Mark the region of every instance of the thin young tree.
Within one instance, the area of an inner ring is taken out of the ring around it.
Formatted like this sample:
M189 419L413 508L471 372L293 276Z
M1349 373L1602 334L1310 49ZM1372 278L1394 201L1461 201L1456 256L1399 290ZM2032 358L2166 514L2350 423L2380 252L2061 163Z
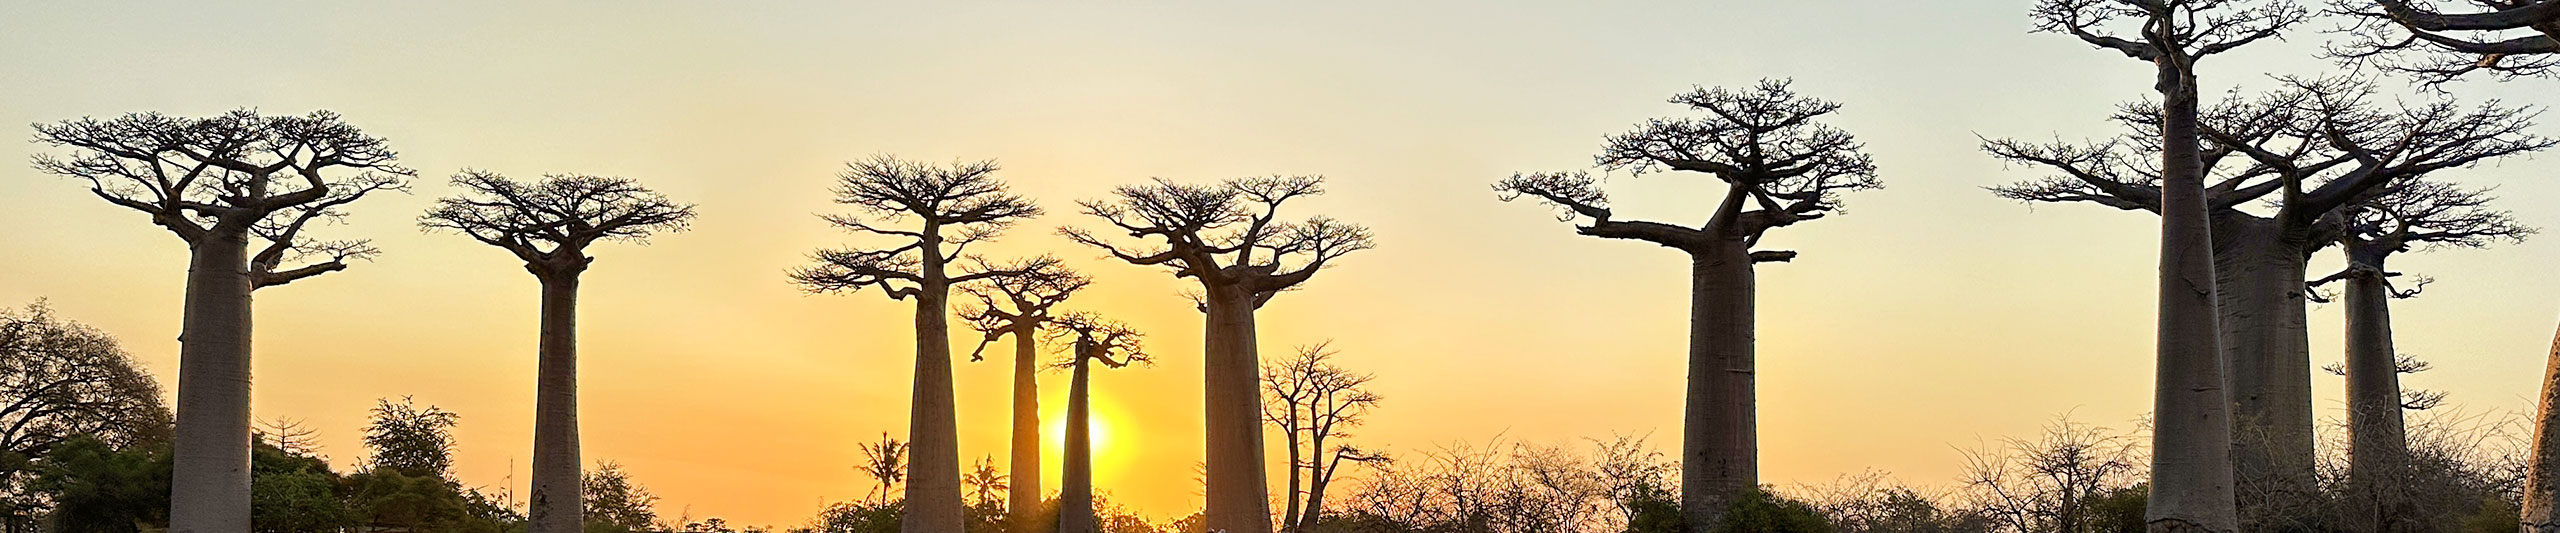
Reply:
M2210 222L2219 326L2235 410L2235 466L2246 520L2298 520L2317 502L2305 284L2309 257L2332 244L2345 206L2379 188L2421 174L2542 149L2550 142L2524 132L2530 111L2491 103L2467 108L2445 98L2391 106L2373 102L2373 86L2355 79L2286 80L2286 87L2254 99L2232 98L2205 110L2197 128L2206 138L2200 157L2213 183L2205 192ZM1987 141L1985 151L2010 162L2051 169L2060 176L1991 188L1996 195L2029 202L2082 202L2160 214L2161 173L2144 155L2156 151L2161 130L2156 105L2146 102L2127 106L2113 118L2127 129L2118 138L2087 144Z
M299 116L267 116L242 109L205 119L138 113L105 120L85 118L35 126L37 143L71 150L71 155L39 154L33 160L38 171L85 180L93 194L112 204L140 212L187 244L190 254L181 342L170 522L173 533L237 533L249 530L251 292L345 269L351 261L373 257L378 251L364 241L320 241L303 234L312 224L338 221L348 205L381 190L403 190L413 172L394 163L396 156L381 138L370 136L326 110Z
M1375 375L1354 372L1331 363L1334 352L1329 342L1301 348L1297 356L1264 367L1263 383L1269 397L1264 412L1265 421L1282 430L1288 449L1288 491L1280 522L1284 532L1306 531L1322 517L1325 493L1345 462L1360 463L1384 458L1347 444L1331 443L1327 440L1350 438L1350 430L1366 422L1366 414L1383 399L1366 388Z
M1044 494L1041 484L1041 441L1037 380L1040 329L1051 317L1050 310L1090 283L1090 279L1055 262L1044 262L1018 275L992 279L989 283L962 288L980 301L976 307L963 309L962 317L985 336L970 357L973 362L982 360L987 346L1010 334L1015 339L1012 390L1012 424L1007 511L1011 523L1028 523L1038 514Z
M2349 522L2371 531L2398 531L2423 526L2422 517L2409 516L2405 498L2388 497L2390 486L2399 482L2410 457L2404 415L2408 400L2399 384L2399 375L2416 365L2395 351L2389 300L2416 296L2429 278L2417 277L2415 283L2395 284L2387 259L2404 251L2452 248L2479 248L2502 242L2518 242L2535 231L2515 221L2508 213L2487 207L2493 198L2486 189L2461 187L2435 178L2406 181L2356 205L2338 239L2347 256L2346 268L2313 284L2344 281L2346 328L2344 373L2347 379L2350 495L2364 499L2353 504Z
M1206 314L1204 389L1206 442L1204 527L1234 533L1269 532L1271 523L1262 445L1255 311L1281 292L1300 286L1342 256L1375 246L1368 229L1320 215L1295 223L1278 218L1283 203L1324 193L1321 177L1314 176L1240 178L1210 185L1180 184L1164 180L1115 188L1113 200L1081 201L1082 211L1137 239L1162 241L1152 249L1126 249L1084 229L1062 228L1060 233L1077 242L1102 249L1112 257L1137 265L1165 265L1178 278L1191 278L1202 284L1197 306Z
M2030 13L2038 31L2068 34L2089 45L2151 65L2155 79L2153 90L2160 96L2159 189L2162 218L2160 246L2153 477L2147 519L2152 531L2231 531L2237 528L2231 452L2232 418L2217 327L2216 300L2205 179L2207 174L2200 143L2200 87L2196 66L2201 60L2275 37L2307 16L2303 10L2287 0L2039 0Z
M425 230L449 230L512 253L540 283L540 310L534 449L528 505L529 530L534 533L583 532L582 470L577 413L577 303L581 276L595 260L586 250L600 241L642 241L655 234L685 230L694 215L692 206L674 202L628 178L555 173L527 183L484 171L465 171L452 178L460 194L442 199L419 220Z
M1584 172L1517 174L1494 185L1505 202L1528 196L1564 211L1562 220L1589 219L1575 230L1581 235L1648 242L1686 253L1691 261L1691 324L1682 454L1682 513L1692 531L1712 531L1738 496L1757 487L1755 263L1791 261L1795 251L1755 250L1768 231L1827 216L1841 208L1840 193L1881 187L1873 164L1852 135L1821 121L1841 108L1837 103L1800 95L1786 81L1769 80L1747 89L1700 88L1669 100L1704 113L1700 118L1652 119L1631 132L1610 137L1596 163L1606 169L1645 173L1669 171L1703 173L1722 185L1722 198L1697 226L1616 218L1596 178Z
M2426 84L2439 84L2477 73L2509 78L2560 74L2560 0L2471 0L2460 2L2433 0L2377 0L2369 2L2341 2L2339 11L2353 18L2345 39L2330 47L2330 53L2351 63L2371 65L2412 75Z
M1068 341L1068 356L1054 365L1071 373L1062 474L1062 490L1059 498L1058 533L1100 533L1093 483L1090 429L1090 376L1092 364L1099 363L1110 368L1122 368L1134 363L1151 363L1142 346L1142 335L1125 325L1088 312L1077 312L1054 318L1050 327L1050 338Z
M909 436L911 447L902 532L917 533L960 531L965 523L949 335L949 293L953 287L1020 274L1055 261L1047 257L1000 265L964 253L968 246L994 238L1010 225L1042 213L1030 200L1010 192L1007 184L994 175L1000 169L992 160L939 166L882 155L852 163L838 176L835 202L853 207L858 213L824 217L836 226L855 233L895 239L894 244L871 248L824 249L813 254L815 264L792 271L791 278L808 292L856 292L873 287L894 300L913 300L916 350ZM885 226L909 219L915 221L912 230Z

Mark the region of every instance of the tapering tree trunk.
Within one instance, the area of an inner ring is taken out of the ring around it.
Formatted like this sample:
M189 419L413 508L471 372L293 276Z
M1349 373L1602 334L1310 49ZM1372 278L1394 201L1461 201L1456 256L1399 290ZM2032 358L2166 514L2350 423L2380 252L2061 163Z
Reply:
M1737 497L1757 486L1754 274L1747 247L1737 240L1725 240L1693 253L1692 313L1682 456L1682 510L1690 531L1713 531Z
M928 279L916 296L916 337L917 353L910 427L911 450L902 531L908 533L946 533L963 531L965 520L957 445L956 410L953 389L953 368L948 345L947 306L948 285L939 280L939 264L927 265ZM938 250L927 249L926 256L938 254Z
M2308 512L2318 498L2306 304L2307 243L2301 228L2286 228L2277 220L2225 210L2211 216L2219 329L2228 370L2225 381L2233 405L2235 490L2266 513L2282 516Z
M2547 358L2535 426L2532 455L2522 499L2521 533L2560 533L2560 333L2555 333L2552 348Z
M1229 533L1267 533L1272 529L1263 459L1260 409L1259 364L1256 343L1253 298L1241 287L1213 285L1206 287L1206 306L1204 391L1206 438L1206 492L1205 527L1212 531L1223 530Z
M245 533L250 530L250 431L252 282L248 275L246 230L217 224L213 231L192 242L182 330L170 516L172 533Z
M1062 492L1060 497L1057 533L1094 533L1098 528L1094 507L1091 456L1089 400L1089 361L1079 353L1072 366L1062 472Z
M1283 431L1287 452L1287 489L1284 506L1280 514L1283 533L1294 533L1304 526L1300 511L1302 507L1302 479L1312 479L1313 473L1303 456L1301 437L1297 431L1296 405L1291 405L1283 419Z
M1028 524L1037 514L1043 497L1037 386L1038 335L1039 323L1026 322L1011 333L1016 341L1013 369L1012 433L1010 446L1008 515L1010 524Z
M577 360L576 307L579 273L537 273L542 289L534 450L531 468L531 490L528 505L529 533L575 533L584 531L583 516L582 465L577 415Z
M1310 469L1307 498L1303 508L1297 518L1296 527L1302 530L1316 525L1322 518L1324 497L1334 471L1339 465L1338 461L1333 462L1334 466L1328 467L1323 466L1327 461L1319 449L1318 458L1312 459L1311 463L1316 466Z
M2155 532L2229 532L2237 529L2231 450L2231 404L2227 394L2218 332L2211 238L2198 145L2197 87L2194 79L2167 57L2161 66L2163 102L2162 218L2152 478L2146 514L2148 529Z
M2350 266L2358 270L2347 279L2345 361L2350 448L2349 479L2352 497L2362 500L2353 505L2349 523L2367 531L2393 531L2402 513L2392 493L2406 464L2407 447L2398 374L2398 358L2394 345L2389 308L2390 295L2377 260L2369 265Z

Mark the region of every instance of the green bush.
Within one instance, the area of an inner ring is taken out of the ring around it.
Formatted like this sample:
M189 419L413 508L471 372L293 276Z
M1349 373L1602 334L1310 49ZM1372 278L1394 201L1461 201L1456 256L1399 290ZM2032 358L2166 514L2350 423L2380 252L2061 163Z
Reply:
M1832 533L1834 529L1816 508L1806 503L1769 494L1763 490L1751 490L1746 492L1731 505L1724 520L1716 529L1716 533Z

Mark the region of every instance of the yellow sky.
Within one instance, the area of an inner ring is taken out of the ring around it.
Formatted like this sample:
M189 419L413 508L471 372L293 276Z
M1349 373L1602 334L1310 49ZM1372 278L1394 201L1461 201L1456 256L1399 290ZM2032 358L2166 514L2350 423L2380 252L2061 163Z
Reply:
M1301 207L1374 227L1381 248L1355 255L1261 311L1266 357L1332 338L1344 364L1376 373L1386 403L1356 441L1397 451L1496 436L1549 443L1634 432L1675 447L1687 300L1683 257L1650 245L1579 238L1537 206L1496 202L1487 184L1514 171L1580 169L1605 135L1676 110L1660 100L1689 87L1793 76L1798 90L1847 104L1835 123L1866 140L1888 188L1851 195L1846 215L1781 230L1770 243L1805 255L1761 269L1760 401L1766 481L1813 482L1874 468L1926 486L1950 483L1960 463L1954 448L2029 431L2059 412L2123 427L2149 406L2153 218L2094 206L2019 206L1979 188L2039 176L1979 154L1976 135L2081 138L2112 133L2098 118L2148 86L2140 66L2050 35L2028 35L2024 0L1509 4L1488 2L977 2L877 5L824 2L553 4L0 5L0 125L149 110L197 116L243 106L281 114L328 108L383 137L425 176L414 195L369 199L328 236L371 238L388 253L378 262L258 294L256 416L306 420L341 465L360 456L359 431L372 399L406 395L462 413L458 473L469 484L500 486L529 453L536 285L508 255L453 235L420 233L413 221L458 169L627 175L701 208L695 230L639 245L603 245L583 287L581 404L586 457L620 462L665 499L664 514L796 525L823 504L864 494L855 443L904 430L911 352L907 305L877 295L804 296L783 278L812 249L850 242L813 215L837 211L824 192L841 162L881 152L926 161L997 158L1018 189L1054 211L985 250L996 255L1059 253L1099 281L1070 305L1116 315L1148 333L1157 366L1096 372L1096 412L1110 427L1097 484L1160 519L1198 506L1199 319L1165 273L1099 260L1047 231L1078 220L1070 204L1152 176L1192 182L1276 172L1328 174L1332 192ZM49 298L64 315L114 332L163 380L173 377L185 248L170 235L56 177L0 163L0 305ZM2396 310L2401 349L2438 365L2408 381L2477 411L2526 409L2552 325L2560 244L2550 242L2411 256L2394 264L2441 280ZM1006 348L992 362L962 365L958 379L964 458L1004 453ZM2463 173L2500 190L2526 224L2560 227L2560 193L2546 156ZM1693 176L1612 179L1622 215L1695 224L1710 194ZM2326 73L2310 33L2208 66L2213 87L2268 85L2263 73ZM2553 106L2547 80L2456 86L2458 94ZM2338 310L2312 310L2315 365L2337 359ZM2338 379L2315 380L2324 416L2336 417ZM1048 417L1062 410L1063 375L1043 381ZM24 161L38 146L0 142L0 161Z

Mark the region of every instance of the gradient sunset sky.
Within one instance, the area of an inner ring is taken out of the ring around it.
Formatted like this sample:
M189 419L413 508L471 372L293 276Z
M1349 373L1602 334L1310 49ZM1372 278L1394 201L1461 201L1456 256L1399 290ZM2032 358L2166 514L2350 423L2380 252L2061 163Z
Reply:
M868 490L854 444L905 431L912 352L908 305L873 294L804 295L783 277L814 249L858 242L819 220L843 162L879 153L929 161L998 159L1005 179L1052 211L983 250L996 257L1056 253L1098 280L1068 306L1120 316L1147 334L1158 365L1096 374L1100 488L1158 520L1188 514L1199 506L1200 318L1180 293L1191 282L1101 258L1052 234L1058 225L1092 226L1071 204L1153 176L1191 183L1262 174L1326 174L1331 193L1296 207L1372 226L1380 242L1263 309L1260 331L1265 360L1330 338L1344 365L1376 373L1385 404L1354 441L1394 452L1497 437L1548 444L1634 433L1676 450L1688 299L1684 257L1648 244L1577 237L1541 206L1498 202L1488 184L1515 171L1586 169L1603 136L1681 109L1662 100L1690 88L1793 77L1796 90L1846 104L1833 123L1866 141L1887 188L1850 194L1846 214L1776 231L1769 244L1804 255L1760 268L1759 399L1765 482L1787 486L1873 469L1931 488L1954 482L1962 448L2031 431L2059 414L2126 429L2150 406L2155 217L2091 205L2019 205L1981 187L2043 176L1982 155L1977 136L2081 139L2114 134L2104 117L2150 85L2146 67L2060 36L2028 33L2027 0L1686 1L1672 2L442 2L359 5L307 2L0 4L0 126L146 111L198 116L244 107L289 115L327 108L388 141L421 176L414 193L365 200L327 238L370 238L387 253L375 263L257 294L256 417L303 419L340 466L361 458L360 429L375 398L408 396L461 413L457 474L468 485L521 484L530 446L537 289L508 254L455 235L422 233L414 220L464 167L528 178L557 171L633 177L701 211L693 232L600 247L583 287L581 399L585 457L619 462L664 499L660 512L787 526ZM0 143L0 306L48 298L62 315L110 331L172 387L186 248L136 213L99 202L78 183L27 168L36 143ZM2400 349L2437 363L2409 386L2450 392L2450 405L2488 414L2528 409L2560 299L2560 235L2519 245L2403 256L2395 266L2439 278L2421 298L2395 303ZM2330 22L2312 22L2280 42L2207 63L2208 90L2270 87L2269 75L2337 71L2316 53ZM2529 225L2560 228L2560 159L2548 154L2458 172L2464 183L2499 184L2504 206ZM964 458L1004 454L1008 347L958 374ZM1702 175L1612 176L1621 216L1696 224L1713 199ZM2452 85L2456 96L2560 106L2559 81ZM2315 367L2338 360L2340 311L2311 310ZM2322 417L2339 418L2339 378L2315 379ZM1044 380L1045 418L1063 411L1064 379ZM2314 261L2315 276L2338 266L2333 251Z

